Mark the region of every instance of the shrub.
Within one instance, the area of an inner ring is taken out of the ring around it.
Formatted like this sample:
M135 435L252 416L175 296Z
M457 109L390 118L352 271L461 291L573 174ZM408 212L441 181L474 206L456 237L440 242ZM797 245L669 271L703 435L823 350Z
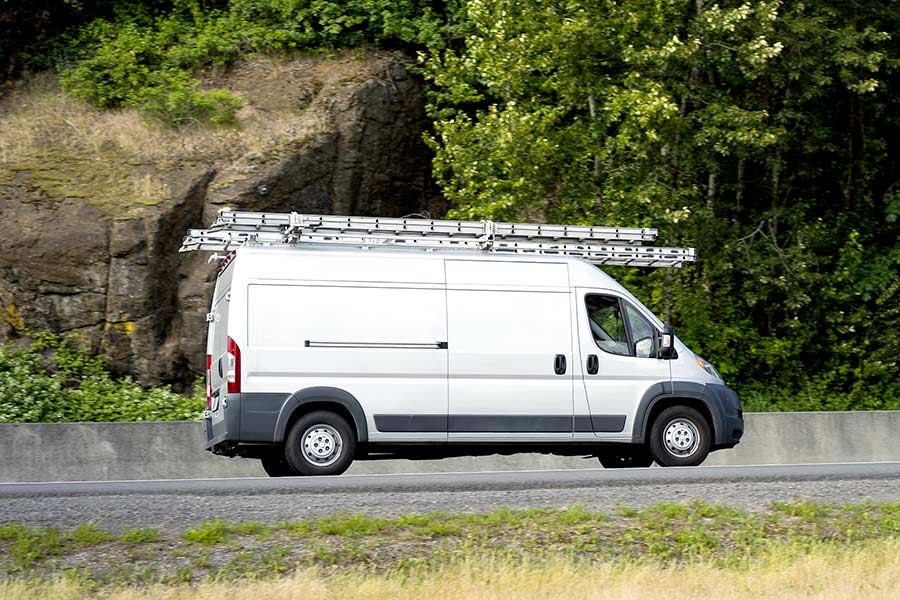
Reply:
M219 125L235 124L235 113L245 104L243 99L221 89L200 90L198 81L189 78L186 73L175 71L168 71L157 74L152 78L160 82L148 89L140 105L146 113L163 123L178 127L192 122L199 123L207 122Z
M159 21L159 30L133 22L120 24L98 21L84 28L75 47L90 46L90 51L81 51L85 58L61 72L61 80L65 91L96 106L106 108L129 106L138 108L157 121L176 127L192 122L231 124L235 119L235 113L244 103L244 99L222 89L201 90L199 81L192 76L191 70L211 62L219 62L235 54L227 36L217 37L218 45L209 42L214 36L192 30L175 17Z
M64 90L100 108L135 106L156 120L176 127L191 122L230 124L245 100L223 89L202 90L195 76L198 71L229 65L239 57L258 52L285 53L370 44L422 48L442 47L460 26L463 11L454 1L436 11L427 0L349 0L343 3L324 0L232 0L228 2L210 2L203 0L173 0L153 3L115 0L103 8L80 7L82 23L53 40L36 40L28 53L33 66L59 65Z
M107 370L105 358L91 354L80 347L76 334L61 338L53 334L41 333L33 336L33 342L27 347L0 346L0 422L138 421L195 419L199 417L205 404L202 384L196 387L191 397L173 392L168 386L145 389L129 377L116 378Z

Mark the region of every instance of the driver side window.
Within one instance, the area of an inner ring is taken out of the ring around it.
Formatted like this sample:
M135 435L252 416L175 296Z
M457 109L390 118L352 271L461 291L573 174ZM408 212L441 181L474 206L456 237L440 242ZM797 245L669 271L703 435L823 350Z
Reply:
M618 298L598 295L587 295L586 301L589 323L594 340L599 348L609 353L627 356L631 355L624 319L620 309Z
M607 353L644 358L655 357L657 330L632 305L615 297L589 293L585 298L589 324L593 338L598 347Z

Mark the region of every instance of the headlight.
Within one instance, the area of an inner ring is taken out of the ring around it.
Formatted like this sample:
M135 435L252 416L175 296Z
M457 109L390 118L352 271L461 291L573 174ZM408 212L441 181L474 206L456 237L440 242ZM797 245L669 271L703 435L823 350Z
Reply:
M721 375L718 372L713 365L704 359L700 357L695 355L695 359L698 365L705 371L709 374L719 379L722 379Z

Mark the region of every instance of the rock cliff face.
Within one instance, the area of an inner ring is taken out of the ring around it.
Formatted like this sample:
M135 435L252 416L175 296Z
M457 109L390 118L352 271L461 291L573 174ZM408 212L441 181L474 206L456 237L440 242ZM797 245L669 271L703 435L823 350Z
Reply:
M149 384L190 385L204 370L206 322L215 273L205 254L177 254L186 228L208 226L222 207L253 210L397 216L427 209L430 199L430 156L421 138L426 126L421 85L407 73L403 56L374 54L330 58L309 58L288 62L258 61L210 78L248 98L239 116L239 130L176 132L158 130L120 114L111 116L79 106L50 89L6 97L0 108L0 336L14 336L22 324L33 331L78 332L86 341L109 356L112 368Z

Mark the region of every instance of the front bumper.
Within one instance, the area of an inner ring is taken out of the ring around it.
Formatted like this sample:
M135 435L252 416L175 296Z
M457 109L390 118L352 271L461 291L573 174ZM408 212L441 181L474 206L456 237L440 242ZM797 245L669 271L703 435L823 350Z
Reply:
M717 449L733 447L739 443L744 431L744 424L739 397L735 391L723 385L713 384L707 384L706 390L714 404L719 410L719 421L716 433L715 448Z

